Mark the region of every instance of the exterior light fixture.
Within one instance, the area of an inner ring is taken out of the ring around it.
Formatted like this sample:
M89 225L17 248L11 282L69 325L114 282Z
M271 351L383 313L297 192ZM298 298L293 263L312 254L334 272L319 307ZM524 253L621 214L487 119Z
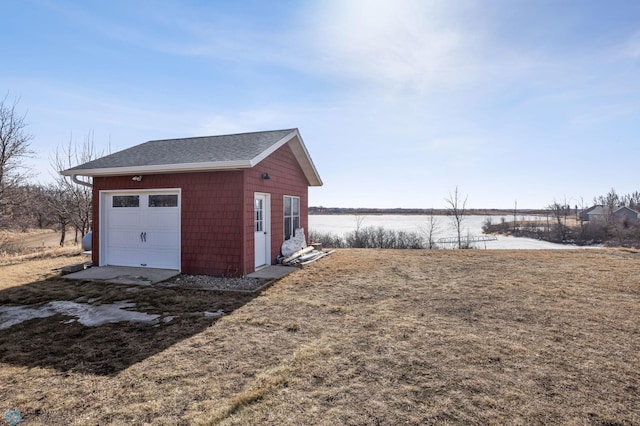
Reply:
M136 176L133 176L132 179L134 181L140 182L141 181L143 177L140 175Z
M271 179L268 173L262 173L261 179L262 178L263 180L267 180Z

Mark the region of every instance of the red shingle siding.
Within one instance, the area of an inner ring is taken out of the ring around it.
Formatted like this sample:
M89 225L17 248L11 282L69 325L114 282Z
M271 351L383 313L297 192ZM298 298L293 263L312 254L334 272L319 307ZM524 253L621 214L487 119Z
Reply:
M273 264L279 254L284 235L283 224L283 197L287 195L300 197L300 224L308 233L308 182L290 148L286 144L253 168L242 171L188 173L156 175L143 175L142 182L132 181L132 176L94 177L93 246L93 263L99 265L99 209L100 191L143 190L166 188L181 188L181 272L192 274L228 275L245 275L254 271L253 199L255 192L269 193L271 197L271 258ZM270 180L262 180L262 173L270 174Z
M183 273L221 275L229 274L236 275L241 274L242 256L242 223L238 220L241 216L242 206L242 172L205 172L163 175L146 175L141 182L132 181L131 176L117 177L103 177L94 179L94 205L98 206L99 190L121 190L136 189L143 190L163 188L181 188L181 268ZM99 230L98 209L94 209L94 229ZM93 262L98 265L99 257L98 250L93 250ZM99 248L97 231L93 238L93 248Z
M249 231L245 237L244 274L254 271L255 259L253 225L253 201L255 192L267 193L271 194L271 258L273 264L280 253L280 247L284 239L284 226L283 197L287 195L300 197L300 224L308 234L308 181L288 145L286 144L272 154L253 168L244 171L245 175L245 219ZM269 181L262 179L262 173L268 173L270 177Z

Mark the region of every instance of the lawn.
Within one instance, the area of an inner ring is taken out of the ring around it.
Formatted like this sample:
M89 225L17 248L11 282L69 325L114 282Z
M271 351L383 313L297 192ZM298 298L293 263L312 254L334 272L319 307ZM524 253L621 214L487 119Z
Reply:
M52 265L44 260L0 267L0 305L34 305L63 299L96 304L127 300L136 303L135 310L161 316L157 324L119 323L87 328L62 315L30 320L0 331L0 416L10 409L20 410L24 424L292 424L540 424L609 425L640 424L640 253L631 249L563 251L451 251L341 250L282 279L259 295L70 282L49 275ZM222 317L205 316L202 312L225 311ZM56 263L74 263L73 258L57 258Z

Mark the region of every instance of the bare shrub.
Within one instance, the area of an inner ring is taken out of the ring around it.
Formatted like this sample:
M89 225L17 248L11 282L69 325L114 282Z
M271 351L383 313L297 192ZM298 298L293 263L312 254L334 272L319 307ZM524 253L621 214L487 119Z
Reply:
M398 231L397 236L396 244L396 248L413 249L418 249L427 248L424 241L419 233L413 232ZM435 244L429 244L428 248L432 249L435 248Z
M419 232L398 231L381 227L365 227L347 234L345 238L345 246L351 248L368 248L391 249L418 249L425 248L425 244L423 239Z
M24 250L24 246L20 242L10 241L0 241L0 255L3 256L15 256L13 255L23 254Z
M310 240L315 243L321 243L323 247L332 248L368 248L391 249L420 249L427 248L425 241L421 234L418 232L398 231L381 227L362 227L347 234L344 238L332 233L322 233L311 230L309 234Z
M332 233L324 233L310 230L309 235L309 239L314 243L320 243L323 247L332 248L345 248L346 246L344 239L337 235Z

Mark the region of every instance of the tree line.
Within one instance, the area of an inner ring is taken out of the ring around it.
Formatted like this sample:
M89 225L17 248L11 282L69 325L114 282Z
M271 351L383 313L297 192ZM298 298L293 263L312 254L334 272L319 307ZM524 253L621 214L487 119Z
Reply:
M595 196L589 205L581 199L579 203L573 205L565 200L560 202L555 200L549 204L546 210L546 215L534 221L517 220L514 214L514 221L508 221L503 217L499 223L493 223L491 217L486 220L482 228L485 233L499 233L522 237L534 238L557 243L568 243L580 245L588 245L601 244L609 246L619 246L636 247L640 246L640 219L633 218L634 214L626 215L619 215L615 212L621 207L626 207L636 212L640 212L640 190L628 194L620 195L612 188L607 194ZM600 216L595 220L589 220L585 213L589 207L599 206Z
M411 215L418 215L423 216L427 215L446 216L451 214L449 207L440 208L361 208L330 207L318 206L309 206L308 211L311 215ZM468 215L484 216L487 215L501 215L510 214L514 211L510 209L482 208L467 208L466 210ZM518 213L522 215L528 215L543 214L547 211L542 208L540 209L518 209Z
M74 240L76 244L91 228L91 214L92 191L90 187L73 182L70 177L59 175L59 171L96 158L103 154L95 152L92 133L87 136L82 144L75 144L71 137L67 145L59 146L50 158L50 164L53 171L54 179L51 183L31 183L32 171L24 165L24 160L35 155L30 145L33 137L27 130L26 115L18 113L19 98L11 99L6 95L0 102L0 229L15 229L25 231L32 228L45 229L54 229L61 232L60 245L64 245L66 241L66 230L70 228L74 230Z

